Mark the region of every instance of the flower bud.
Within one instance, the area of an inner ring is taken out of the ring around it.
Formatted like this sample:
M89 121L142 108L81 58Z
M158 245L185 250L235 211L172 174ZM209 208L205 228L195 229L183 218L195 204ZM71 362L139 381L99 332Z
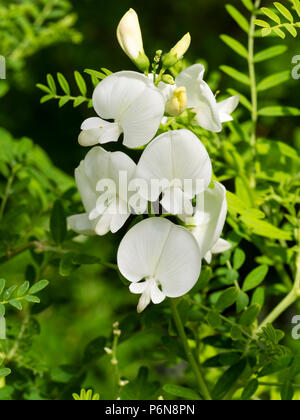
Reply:
M112 355L113 352L112 349L111 349L107 347L104 348L104 349L106 353L106 354L111 355Z
M175 84L175 80L174 80L173 76L169 75L171 74L165 74L167 75L163 75L162 80L164 83L168 84L173 85Z
M145 54L144 50L141 30L137 13L131 8L122 18L117 29L117 37L120 45L123 50L127 55L137 66L141 71L148 71L150 64L149 60Z
M172 97L166 104L166 113L171 116L175 117L180 115L186 110L188 103L187 93L185 87L182 87L175 89Z
M181 59L182 59L185 54L188 50L190 46L191 42L191 37L190 33L187 33L170 51L170 52L163 57L163 61L164 67L168 68L173 66Z

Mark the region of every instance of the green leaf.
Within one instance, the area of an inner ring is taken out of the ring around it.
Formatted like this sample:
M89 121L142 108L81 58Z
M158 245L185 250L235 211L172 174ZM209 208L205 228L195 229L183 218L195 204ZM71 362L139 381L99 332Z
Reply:
M44 92L48 94L52 94L51 89L49 87L42 84L38 84L35 86Z
M292 23L294 22L294 19L292 15L288 9L285 6L278 2L275 2L274 4L277 9L286 19Z
M285 33L279 28L277 27L276 27L272 28L272 29L276 35L278 35L281 39L285 39L286 37Z
M242 0L242 2L246 8L250 11L254 10L253 9L253 4L251 0Z
M259 314L260 310L261 309L259 305L253 305L245 311L242 315L240 319L240 325L244 326L245 327L249 327L256 321Z
M245 292L249 291L257 287L264 281L266 276L267 276L269 269L270 268L266 265L261 265L249 273L244 282L244 284L242 290Z
M12 299L14 300L9 300L9 302L8 303L13 307L19 310L22 310L23 309L22 305L20 301L16 300Z
M286 24L285 27L288 32L295 38L296 38L298 33L294 26L290 24Z
M256 289L252 297L251 303L252 305L256 304L260 306L262 308L264 304L265 296L265 289L262 287L260 287Z
M222 321L218 312L216 311L212 311L208 313L207 318L209 323L211 327L215 329L220 327L222 325Z
M230 368L221 376L212 392L212 396L214 400L221 400L227 393L237 381L243 373L245 369L247 364L245 360L241 360L241 361Z
M259 83L257 88L259 92L262 92L281 84L285 82L290 80L290 71L286 71L278 73L277 73L270 76L264 79Z
M5 307L1 302L0 304L0 317L4 317L6 312Z
M300 109L295 108L291 107L277 106L271 106L273 107L268 107L264 108L259 111L259 115L264 116L274 117L291 116L300 116Z
M17 297L21 297L25 295L27 292L30 286L30 284L27 280L24 284L19 287L17 293Z
M71 95L71 92L69 84L65 77L61 73L57 73L57 77L60 85L65 94L69 96Z
M280 240L281 239L290 240L292 236L291 232L284 231L274 226L269 223L262 220L258 220L257 218L253 218L246 216L243 215L240 219L248 228L252 230L253 233L267 238Z
M294 389L292 384L288 379L284 384L281 390L281 397L283 401L289 401L293 400L294 394Z
M227 11L239 26L247 33L248 33L250 28L248 20L233 6L231 5L226 5L226 9Z
M75 71L74 74L76 82L81 93L84 98L87 94L87 88L86 83L81 74L77 71Z
M278 24L281 24L281 20L279 16L270 9L265 7L264 6L261 10L265 15Z
M299 17L300 17L300 1L298 0L292 0L293 4L294 7Z
M219 298L216 304L216 309L221 312L222 312L231 306L237 301L239 293L238 289L236 287L232 287L223 292Z
M252 396L255 395L255 394L259 387L259 383L257 379L252 379L247 385L244 390L242 394L242 400L246 401L251 399Z
M237 301L237 313L239 313L243 311L248 305L250 300L248 295L242 291L240 291Z
M260 19L257 19L254 21L255 25L268 29L270 29L270 33L271 31L270 25L269 23L265 21Z
M30 303L38 303L36 304L40 303L40 299L38 297L30 295L28 295L24 297L24 300Z
M6 280L4 279L0 279L0 296L1 296L4 290L6 284Z
M266 49L257 53L254 58L255 62L257 63L265 61L272 58L276 57L285 53L288 49L288 47L284 45L278 45Z
M47 77L47 82L52 94L56 95L57 94L57 90L55 81L52 75L50 74L48 74Z
M227 35L221 35L220 37L223 42L231 48L231 49L244 58L248 59L248 52L246 48L238 41L231 37Z
M234 253L233 258L233 267L235 270L239 270L244 264L246 260L246 255L244 251L239 248L237 248Z
M223 65L225 66L220 66L220 68L224 73L243 84L247 85L248 87L251 83L250 82L250 78L246 75L238 71L231 67L227 66Z
M0 368L0 378L6 377L10 375L11 374L11 370L8 368Z
M200 396L193 390L189 388L184 387L171 384L166 384L163 388L164 391L174 396L185 399L186 400L201 400Z
M32 286L29 291L29 294L34 295L39 292L43 290L49 285L49 281L47 280L41 280Z
M3 294L3 299L4 301L9 300L17 288L18 286L15 285L6 290L5 291Z
M59 101L59 107L61 108L68 103L71 99L71 97L67 96L62 97Z
M74 108L78 107L85 102L86 102L86 98L82 96L77 97L74 101Z
M64 208L61 202L62 201L57 200L54 204L51 215L50 222L50 228L52 236L54 240L57 244L61 244L64 240L66 236L67 232L67 225L65 213Z

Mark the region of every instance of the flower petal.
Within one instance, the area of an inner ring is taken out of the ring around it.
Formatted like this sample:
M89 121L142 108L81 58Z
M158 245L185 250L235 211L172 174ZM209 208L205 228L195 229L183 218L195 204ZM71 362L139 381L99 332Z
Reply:
M186 181L190 183L193 191L193 196L205 188L210 184L212 175L212 165L208 153L198 137L188 130L178 130L165 133L155 139L145 150L137 166L137 177L146 180L149 185L155 180L168 180L170 183L175 180L179 180L183 188ZM152 202L159 197L153 193L153 188L149 188L148 197ZM202 186L200 181L203 181Z
M219 116L221 123L222 123L234 120L233 119L231 115L235 110L237 107L239 103L240 98L238 95L229 98L225 100L218 103L217 104L217 108L219 115Z
M150 218L136 225L126 234L121 243L118 253L118 266L123 276L132 282L137 282L144 278L153 278L161 284L163 294L169 297L179 297L191 290L197 281L201 270L201 262L198 245L190 232L184 228L176 225L165 219L159 218ZM154 293L154 299L158 298L157 289Z
M219 116L216 99L210 88L203 79L205 70L204 66L199 63L188 68L178 75L176 79L176 84L178 87L183 86L186 88L188 99L188 107L195 109L197 122L201 127L210 131L217 132L222 131L222 125Z
M159 304L165 300L166 296L159 288L155 283L151 288L151 299L154 304Z
M231 249L232 248L232 244L229 242L221 238L220 238L212 249L212 253L215 254L217 254L225 252Z
M204 194L204 211L200 209L194 218L194 220L197 226L191 230L196 238L200 248L202 258L211 250L220 238L226 219L227 211L226 188L221 184L215 181L215 188L213 189L208 188Z
M75 215L68 217L67 221L70 228L72 230L80 234L86 235L89 236L95 235L95 232L91 223L86 213L82 214Z

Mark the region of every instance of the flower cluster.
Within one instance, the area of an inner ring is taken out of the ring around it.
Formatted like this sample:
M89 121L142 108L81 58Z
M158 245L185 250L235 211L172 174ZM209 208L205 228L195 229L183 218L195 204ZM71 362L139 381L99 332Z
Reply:
M198 281L203 258L210 264L213 255L230 249L231 245L221 238L227 212L226 191L223 185L212 181L213 176L212 163L206 149L197 136L187 129L168 131L155 137L164 118L180 116L183 112L191 112L197 124L204 129L220 133L223 123L232 120L231 115L238 105L239 97L232 97L218 103L214 94L204 80L204 66L197 64L186 69L174 79L166 72L183 57L190 45L191 39L190 34L185 35L170 52L164 55L158 50L150 73L150 62L144 51L142 36L137 14L131 9L122 19L117 30L117 37L123 50L143 73L128 71L122 71L106 77L96 88L93 95L93 107L98 116L87 119L82 125L78 143L83 146L94 146L75 172L76 180L86 213L69 217L70 228L83 235L104 235L109 232L116 233L124 226L131 215L143 215L144 219L125 234L118 251L118 266L121 273L130 283L130 292L141 295L137 311L142 312L150 303L159 304L167 297L176 298L188 293ZM144 150L137 164L123 152L109 152L99 146L111 142L118 142L120 138L127 148ZM158 73L160 62L163 66ZM172 216L172 222L166 217Z

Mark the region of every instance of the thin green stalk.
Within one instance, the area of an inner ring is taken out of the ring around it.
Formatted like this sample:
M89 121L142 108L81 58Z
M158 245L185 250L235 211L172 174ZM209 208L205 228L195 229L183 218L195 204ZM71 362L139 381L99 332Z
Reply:
M15 178L15 172L13 169L8 179L6 187L4 193L1 203L0 208L0 221L2 220L6 206L10 193L11 188Z
M255 21L257 14L257 10L260 6L262 0L256 0L254 6L250 22L248 37L248 62L250 82L251 93L252 111L251 115L252 123L252 130L250 142L252 149L254 159L256 154L256 137L258 114L258 97L256 79L256 73L254 56L255 54ZM256 184L254 168L251 178L251 186L255 189ZM255 164L255 158L254 162Z
M177 309L177 305L174 299L170 299L170 305L173 317L178 333L183 345L187 358L194 373L198 386L200 393L205 400L212 400L212 398L196 360L190 347L188 341L184 328L180 315Z

